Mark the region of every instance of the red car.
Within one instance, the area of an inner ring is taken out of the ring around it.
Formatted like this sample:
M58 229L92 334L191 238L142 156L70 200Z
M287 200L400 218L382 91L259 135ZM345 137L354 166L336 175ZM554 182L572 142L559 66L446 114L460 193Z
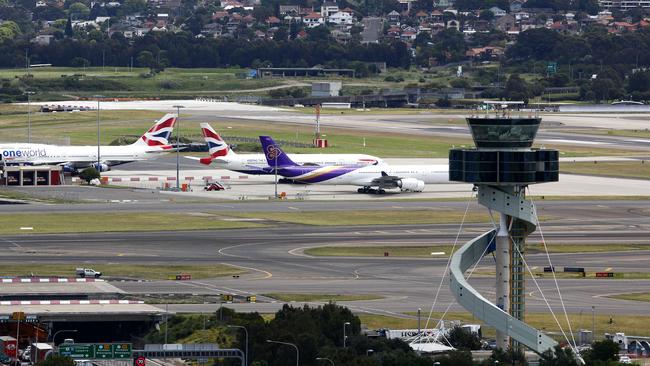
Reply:
M215 182L207 184L204 188L204 190L209 191L216 191L225 190L225 188L219 183L218 183Z

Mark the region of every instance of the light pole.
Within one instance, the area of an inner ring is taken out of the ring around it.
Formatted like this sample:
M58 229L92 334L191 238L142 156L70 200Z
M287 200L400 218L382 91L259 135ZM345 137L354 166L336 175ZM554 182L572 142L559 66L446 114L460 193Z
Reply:
M417 312L418 328L418 337L420 336L421 332L421 308L418 308Z
M227 325L228 328L236 328L243 329L245 333L245 358L243 364L246 366L248 365L248 332L246 328L247 327L236 325Z
M25 91L26 96L27 94L28 104L28 143L31 143L31 100L30 96L36 93L32 91Z
M176 138L177 145L176 148L176 191L180 191L180 109L185 107L181 105L175 105L172 107L177 109L176 128L177 129Z
M100 99L104 97L105 96L100 95L96 95L93 97L97 99L97 168L98 172L101 172L100 148Z
M285 342L270 340L267 339L266 342L269 343L273 343L287 345L294 347L296 351L296 366L299 366L299 351L298 347L294 344L293 343Z
M78 330L66 329L62 330L60 330L54 333L53 337L52 338L52 343L56 345L55 341L56 337L59 333L66 332L74 333L78 332Z
M346 326L350 325L352 323L348 322L344 322L343 325L343 348L346 348L346 341L347 337L346 332Z
M596 338L595 331L595 306L592 306L592 344L595 340Z
M325 358L317 357L316 360L321 361L327 361L333 366L334 366L334 362L330 359L329 358Z

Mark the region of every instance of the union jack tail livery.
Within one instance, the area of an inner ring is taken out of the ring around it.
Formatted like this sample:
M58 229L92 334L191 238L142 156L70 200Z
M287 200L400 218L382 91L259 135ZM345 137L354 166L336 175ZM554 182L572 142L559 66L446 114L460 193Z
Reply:
M201 128L202 134L208 146L210 156L205 158L201 158L200 161L202 164L209 165L211 161L220 157L226 156L233 153L227 144L213 128L207 123L201 123Z
M167 150L172 149L169 143L169 138L170 138L177 118L177 114L167 114L159 120L132 145L146 146L164 149Z

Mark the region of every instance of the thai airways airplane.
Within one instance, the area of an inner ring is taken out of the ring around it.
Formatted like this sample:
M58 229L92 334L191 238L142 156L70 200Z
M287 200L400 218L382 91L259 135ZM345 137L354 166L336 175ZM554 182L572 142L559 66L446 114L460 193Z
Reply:
M167 114L159 120L133 144L122 146L99 146L100 162L98 167L97 160L98 146L66 146L42 144L13 143L9 144L0 144L0 153L6 165L41 165L46 164L63 165L65 171L74 172L81 168L93 166L100 171L109 171L111 166L134 161L145 160L155 157L162 153L174 151L168 140L171 135L177 118L176 114Z
M381 194L385 193L385 189L394 189L398 188L402 191L422 192L426 184L441 183L448 183L448 165L408 165L390 166L386 164L365 166L355 165L333 166L301 166L292 161L274 141L270 136L259 136L269 166L274 171L276 166L279 175L296 182L304 183L340 185L351 185L362 186L356 192L361 193L376 193Z
M208 165L214 163L216 167L248 174L273 174L273 170L269 168L264 154L236 154L210 125L202 122L201 127L202 133L209 149L209 157L198 159L203 164ZM291 158L298 165L306 166L341 165L370 165L382 163L381 159L377 157L363 154L290 154ZM192 157L187 157L193 159L197 159Z

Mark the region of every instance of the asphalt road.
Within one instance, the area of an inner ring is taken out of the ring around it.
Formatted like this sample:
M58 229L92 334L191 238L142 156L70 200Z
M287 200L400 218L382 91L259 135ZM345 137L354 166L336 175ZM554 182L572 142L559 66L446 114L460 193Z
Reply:
M305 256L302 248L325 245L402 245L451 244L458 233L459 224L339 227L316 227L284 224L269 228L180 232L117 233L5 236L0 242L4 254L0 261L31 263L71 262L78 263L151 263L196 264L224 263L248 269L248 273L238 278L225 278L176 282L163 281L115 283L124 291L136 293L232 293L243 295L279 292L320 293L366 293L386 296L381 300L355 302L347 304L357 311L387 314L430 308L446 264L446 258L329 258ZM544 202L543 215L563 214L565 221L551 220L543 223L543 233L548 243L650 243L649 211L644 203L621 201L607 204L578 202ZM600 312L615 314L648 313L650 306L644 303L614 300L600 297L609 293L647 291L650 281L645 280L579 279L562 279L560 283L569 312L590 311L594 303ZM650 250L601 254L551 254L553 265L586 267L588 271L611 269L615 271L649 271ZM534 284L529 282L527 307L531 311L545 311L546 307ZM464 225L459 240L459 244L489 228L490 224ZM558 308L559 302L552 279L542 278L539 282L551 304ZM460 310L450 297L445 280L435 310L442 311L451 303L451 310ZM477 277L470 281L488 297L493 296L493 278ZM305 202L305 208L321 209L349 208L352 203L330 202ZM235 305L242 310L274 311L280 304L275 303ZM170 310L191 311L211 311L220 305L175 305ZM544 254L531 254L526 257L531 268L549 265ZM476 267L483 272L493 267L493 259L489 255ZM286 202L263 206L271 210L285 210ZM439 203L444 207L464 207L462 202ZM407 206L437 205L437 203L408 202ZM387 207L388 203L374 202L376 208ZM252 208L233 205L230 209L243 210ZM539 234L535 234L528 242L539 242Z

